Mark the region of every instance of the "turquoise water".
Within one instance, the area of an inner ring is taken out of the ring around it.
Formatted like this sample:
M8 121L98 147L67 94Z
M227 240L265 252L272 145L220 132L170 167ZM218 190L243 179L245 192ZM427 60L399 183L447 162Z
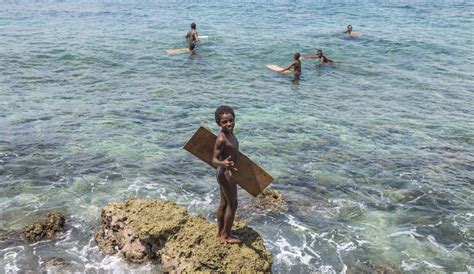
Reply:
M35 271L41 263L52 256L62 256L78 271L125 270L153 270L153 266L131 267L116 258L103 256L92 241L101 209L107 202L133 196L170 199L213 221L219 197L213 171L181 148L200 124L218 132L212 116L219 104L231 104L236 110L236 133L242 150L276 178L271 186L284 194L289 203L289 211L283 215L247 209L252 200L246 192L239 190L239 216L259 232L274 255L273 272L278 273L339 273L352 269L357 262L368 262L412 273L474 271L474 109L474 60L473 53L474 4L464 1L395 1L384 3L322 1L314 2L241 2L181 1L0 1L0 229L18 229L43 212L57 210L64 212L68 220L66 233L57 239L32 245L0 243L0 268L6 271ZM303 61L303 77L299 82L265 69L265 64L289 65L295 52L311 54L320 47L328 58L341 62L333 66L319 66L313 61ZM162 50L185 47L184 35L191 22L197 22L199 34L210 37L199 46L197 57L189 58L186 54L166 55ZM358 39L345 39L341 33L349 23L363 35Z

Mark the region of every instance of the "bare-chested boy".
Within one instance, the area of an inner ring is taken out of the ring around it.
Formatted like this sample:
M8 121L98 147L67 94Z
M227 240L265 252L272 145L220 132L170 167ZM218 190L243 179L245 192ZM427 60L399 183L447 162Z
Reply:
M196 24L194 23L192 23L190 27L190 30L187 32L186 37L188 41L188 47L192 54L193 53L196 46L199 41L198 34L196 28Z
M301 68L300 53L295 53L294 56L293 63L287 68L282 70L281 72L283 72L292 69L294 70L294 80L299 79L301 75Z
M224 105L217 108L215 112L215 121L221 128L216 140L214 148L212 163L218 166L216 177L220 187L220 203L217 212L218 231L217 236L221 242L237 244L241 243L240 239L230 234L234 220L237 207L237 188L233 173L238 170L235 168L239 150L238 139L234 136L233 131L235 124L235 116L232 108Z

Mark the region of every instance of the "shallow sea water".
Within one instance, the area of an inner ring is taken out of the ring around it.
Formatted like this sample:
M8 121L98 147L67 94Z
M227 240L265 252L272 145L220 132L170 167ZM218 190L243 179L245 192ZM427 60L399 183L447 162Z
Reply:
M467 1L397 1L368 3L364 1L273 2L149 1L29 1L0 1L0 219L0 229L18 229L46 211L61 210L69 220L66 233L57 239L32 245L0 243L0 268L7 272L37 270L44 260L59 254L70 262L75 271L154 271L154 266L131 267L117 258L102 256L92 240L101 209L107 202L134 196L172 200L213 221L219 197L213 171L181 147L200 125L219 131L213 120L214 109L221 104L233 105L236 113L236 133L242 150L276 178L271 187L281 191L289 202L289 212L282 214L243 210L252 201L247 193L239 189L240 217L261 234L274 257L273 273L343 273L366 262L412 273L474 271L474 190L474 64L473 49L474 5ZM303 61L303 78L298 82L265 69L265 64L289 65L295 52L311 55L319 47L329 58L341 62L331 66L320 66L312 61ZM191 22L197 22L199 34L210 36L199 47L197 56L190 58L185 54L167 55L162 50L185 47L184 35ZM345 39L342 34L348 23L364 35L357 39Z

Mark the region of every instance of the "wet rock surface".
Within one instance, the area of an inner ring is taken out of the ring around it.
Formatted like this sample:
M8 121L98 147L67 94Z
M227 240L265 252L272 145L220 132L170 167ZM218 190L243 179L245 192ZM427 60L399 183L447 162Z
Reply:
M48 214L44 217L39 218L32 224L26 226L22 229L21 233L21 237L26 240L32 242L43 240L48 240L54 238L58 234L62 232L65 222L65 218L63 214L59 212L53 212Z
M262 191L256 198L255 203L256 208L263 210L267 210L273 212L284 212L288 211L288 205L285 199L284 198L282 193L277 190L267 188Z
M234 223L233 233L242 240L242 244L236 245L222 243L216 238L217 229L216 224L209 223L204 217L188 215L186 209L168 201L162 201L139 199L133 199L123 202L113 202L103 207L101 224L96 233L95 238L100 250L107 254L115 254L120 252L127 262L138 264L152 262L160 265L163 272L204 271L236 271L267 272L271 271L272 255L264 248L262 238L252 229L241 222Z

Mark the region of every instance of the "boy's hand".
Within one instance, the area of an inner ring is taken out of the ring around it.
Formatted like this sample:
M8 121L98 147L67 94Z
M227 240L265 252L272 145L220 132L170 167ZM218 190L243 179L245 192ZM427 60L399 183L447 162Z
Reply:
M227 169L231 169L235 171L236 171L238 170L234 167L235 163L231 160L231 156L228 156L224 161L223 159L223 164Z

